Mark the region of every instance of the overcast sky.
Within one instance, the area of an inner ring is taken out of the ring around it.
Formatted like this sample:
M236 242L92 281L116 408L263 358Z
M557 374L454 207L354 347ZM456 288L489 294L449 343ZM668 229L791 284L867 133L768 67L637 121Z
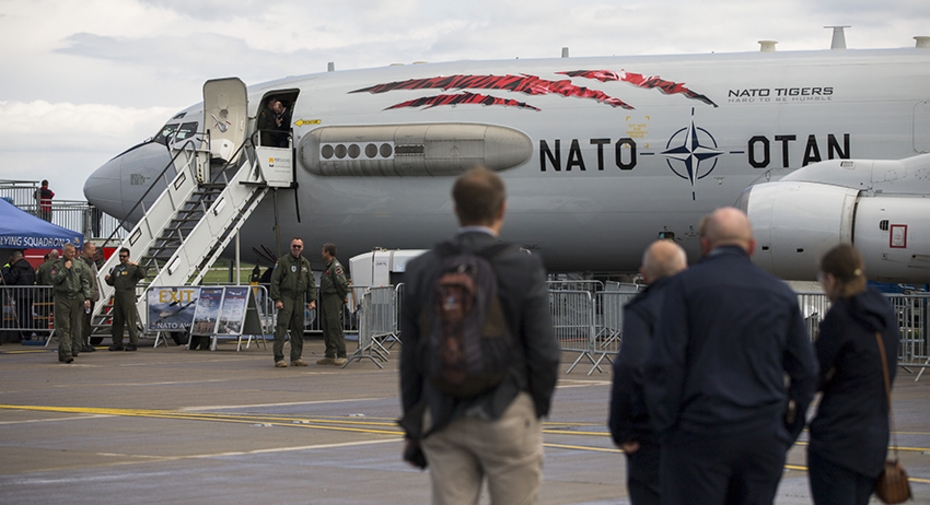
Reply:
M480 0L448 2L444 0L301 0L0 0L0 179L30 180L49 179L58 199L83 199L83 182L91 172L117 153L151 136L177 111L199 101L204 80L236 75L249 85L288 76L325 71L331 60L339 70L385 66L397 62L559 57L562 47L569 47L571 56L627 55L757 51L759 39L775 39L779 51L829 48L832 33L824 25L851 25L846 34L848 48L913 47L915 35L930 35L930 0L858 0L694 1Z

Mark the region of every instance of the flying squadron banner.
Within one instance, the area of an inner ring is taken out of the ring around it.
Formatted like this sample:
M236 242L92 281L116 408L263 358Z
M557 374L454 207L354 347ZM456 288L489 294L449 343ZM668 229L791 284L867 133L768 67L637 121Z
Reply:
M148 331L187 331L192 326L197 301L200 296L200 286L178 286L176 287L160 287L150 288L147 293L148 316Z

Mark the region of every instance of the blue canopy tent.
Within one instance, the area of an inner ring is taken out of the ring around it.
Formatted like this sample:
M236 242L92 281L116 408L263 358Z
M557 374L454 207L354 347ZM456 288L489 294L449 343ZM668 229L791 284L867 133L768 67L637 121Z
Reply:
M0 249L30 249L34 248L45 249L58 249L69 243L80 249L83 244L83 234L49 223L18 208L0 197Z

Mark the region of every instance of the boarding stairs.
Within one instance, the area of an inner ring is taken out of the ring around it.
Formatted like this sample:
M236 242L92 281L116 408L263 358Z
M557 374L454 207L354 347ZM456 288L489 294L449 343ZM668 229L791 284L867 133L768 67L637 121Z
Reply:
M138 313L145 318L146 301L142 287L197 285L257 207L271 188L292 187L291 148L270 148L258 146L244 136L246 106L244 85L237 78L207 82L204 88L205 100L205 124L211 124L207 118L227 117L227 128L204 131L201 142L188 141L173 151L174 177L169 181L166 177L167 186L118 247L130 249L130 260L148 269L147 281L140 282L137 300ZM113 254L99 270L100 301L94 310L92 339L96 343L109 335L109 301L115 289L105 283L105 276L119 264L118 254ZM227 96L224 104L227 109L211 110L207 86L216 82L227 86L230 80L241 85L241 110L230 113ZM240 124L244 134L232 142L222 134L234 129Z

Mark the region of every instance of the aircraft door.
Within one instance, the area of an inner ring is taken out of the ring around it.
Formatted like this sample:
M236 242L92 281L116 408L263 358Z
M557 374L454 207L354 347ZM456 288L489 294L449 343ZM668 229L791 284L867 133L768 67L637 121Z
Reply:
M204 126L209 142L209 148L214 158L220 158L234 164L238 158L237 152L245 140L246 126L248 118L248 102L246 86L239 78L229 78L209 80L203 86L204 106Z
M916 105L914 111L914 150L919 153L926 153L930 152L930 101L924 101Z

